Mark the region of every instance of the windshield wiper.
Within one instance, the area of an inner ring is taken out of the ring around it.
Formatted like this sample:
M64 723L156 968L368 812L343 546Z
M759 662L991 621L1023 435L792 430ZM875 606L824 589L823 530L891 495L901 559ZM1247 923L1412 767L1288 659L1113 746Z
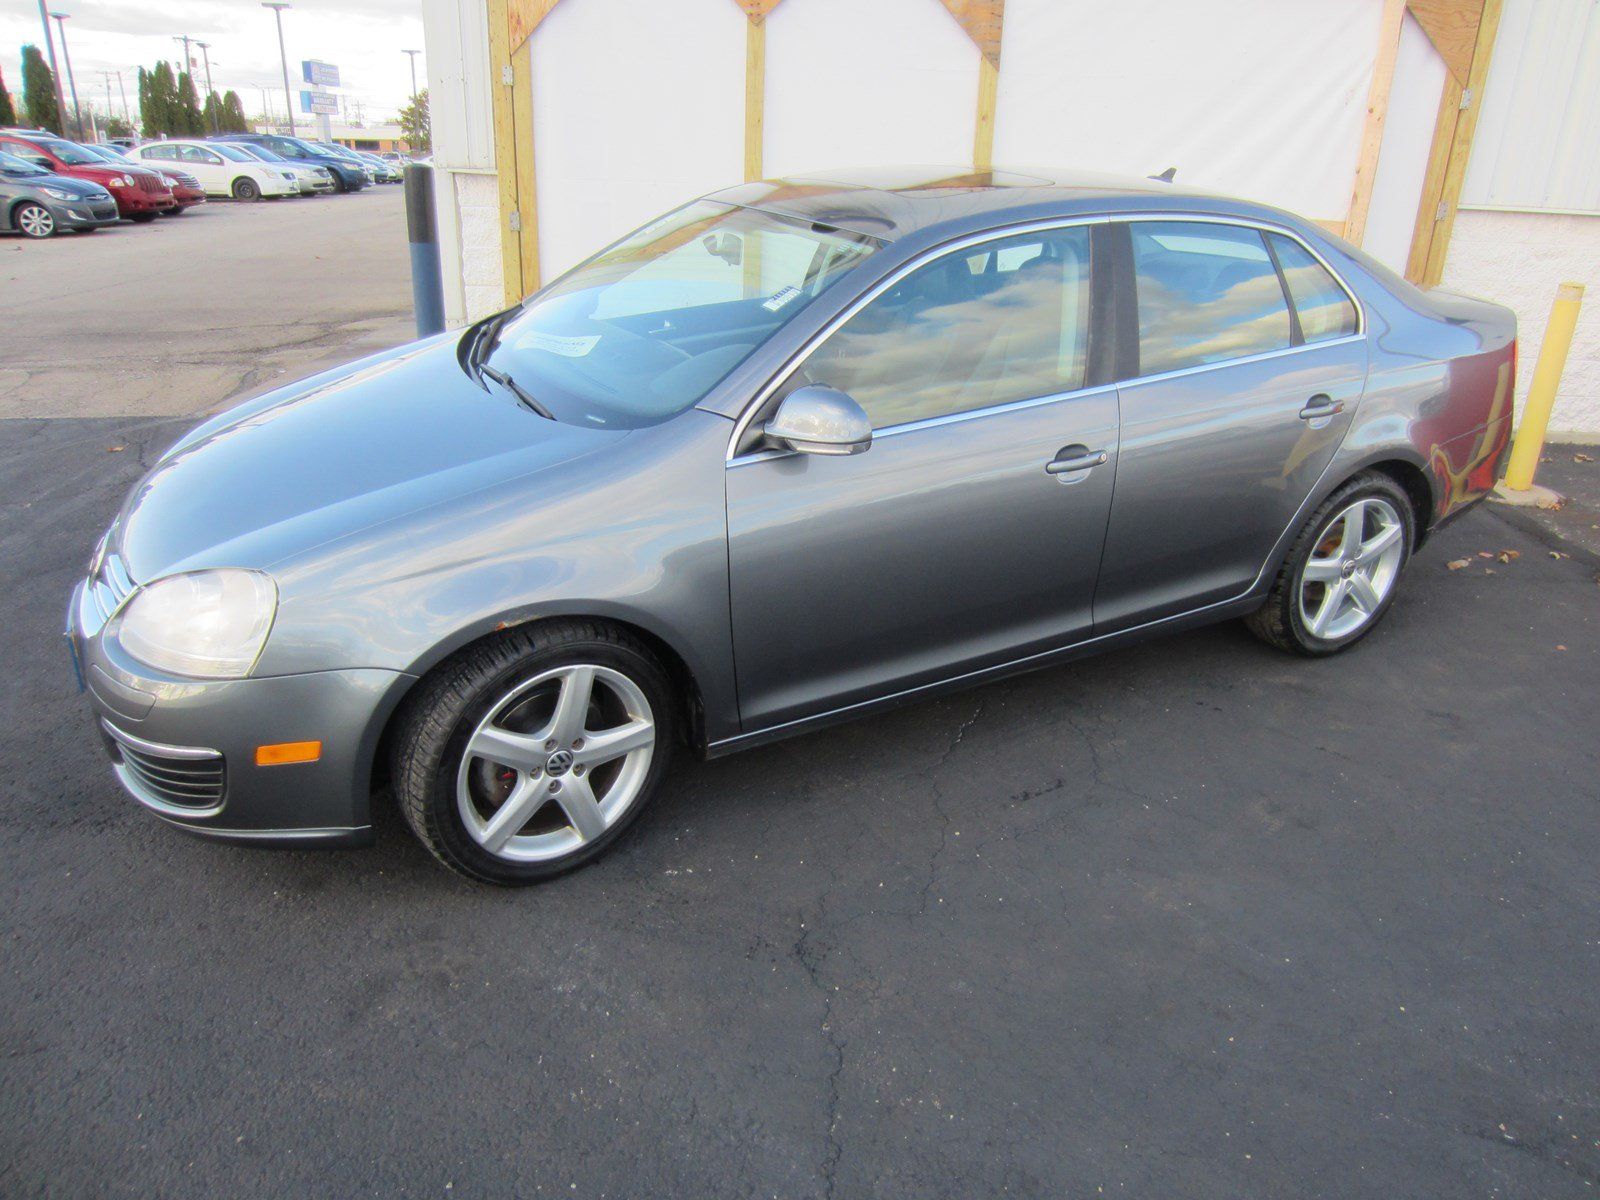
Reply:
M515 381L513 377L486 364L479 364L478 369L479 374L495 381L512 393L523 405L540 416L552 421L557 421L555 414L542 404L530 393Z
M474 369L488 358L498 343L502 330L512 316L522 310L518 306L487 318L478 324L472 334L472 339L465 356L467 365Z

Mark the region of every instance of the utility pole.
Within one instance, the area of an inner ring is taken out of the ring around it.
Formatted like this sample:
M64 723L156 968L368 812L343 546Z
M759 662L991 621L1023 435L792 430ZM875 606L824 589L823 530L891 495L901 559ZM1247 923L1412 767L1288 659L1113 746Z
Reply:
M55 53L53 36L50 27L50 20L45 0L38 0L39 12L44 34L51 71L53 87L59 119L64 122L66 110Z
M119 90L121 94L124 116L131 130L134 128L131 110L128 104L122 70L116 70Z
M108 69L103 69L97 72L102 75L105 86L108 126L115 113L111 88L111 77L115 72Z
M409 56L412 86L412 101L416 100L418 93L416 71L416 56L421 52L413 49L411 50L403 50L402 52Z
M181 42L183 46L183 54L181 68L183 72L191 72L191 63L189 47L191 39L188 35L173 35L172 40Z
M197 46L202 49L206 78L207 104L214 93L209 62L209 43L201 42L195 42ZM220 133L219 114L220 103L212 106L212 133Z
M71 15L61 11L54 11L49 14L57 21L60 35L63 56L66 66L73 104L73 109L78 135L81 139L84 127L76 89L64 27L65 20Z
M282 10L293 6L283 0L263 0L262 6L274 10L276 19L284 86L290 136L296 136L296 127L293 112L293 100L290 88L282 23Z

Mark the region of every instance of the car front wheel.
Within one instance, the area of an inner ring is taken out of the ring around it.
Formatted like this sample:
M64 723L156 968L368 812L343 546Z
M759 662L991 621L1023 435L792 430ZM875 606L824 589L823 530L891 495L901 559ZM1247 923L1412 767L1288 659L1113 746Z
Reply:
M16 228L26 236L39 239L51 237L56 231L56 223L53 215L47 207L36 203L27 203L18 208L13 215L13 221Z
M644 645L608 625L565 621L528 627L470 647L435 671L408 700L393 738L392 774L397 801L412 831L441 862L467 877L503 885L531 884L590 862L617 840L655 794L676 741L677 708L669 678Z
M1245 620L1250 629L1269 644L1307 656L1325 656L1346 648L1370 632L1391 606L1401 573L1415 544L1414 515L1409 497L1391 477L1374 471L1353 477L1333 493L1309 518L1284 561L1265 605Z
M261 193L257 184L249 179L237 179L232 186L232 194L235 199L241 201L258 201L261 197Z

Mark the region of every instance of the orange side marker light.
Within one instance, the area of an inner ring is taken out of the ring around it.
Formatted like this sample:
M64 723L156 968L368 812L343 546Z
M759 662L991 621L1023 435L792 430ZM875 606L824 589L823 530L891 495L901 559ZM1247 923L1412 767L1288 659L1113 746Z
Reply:
M320 740L312 740L263 745L258 746L255 751L255 764L259 767L315 762L320 759L322 744Z

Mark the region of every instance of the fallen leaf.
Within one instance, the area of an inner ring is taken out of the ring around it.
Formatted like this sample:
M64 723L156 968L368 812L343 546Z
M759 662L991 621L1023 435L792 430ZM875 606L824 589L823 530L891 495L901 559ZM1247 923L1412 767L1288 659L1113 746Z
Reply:
M1574 453L1574 463L1589 463L1595 461L1592 455L1582 453Z
M1565 498L1557 498L1553 500L1540 500L1535 504L1539 509L1549 511L1555 511L1559 510L1565 505Z
M1484 575L1493 575L1497 573L1494 569L1490 568L1485 568Z
M1495 557L1492 552L1479 551L1477 556L1484 559L1491 559Z
M1515 550L1508 549L1501 552L1497 556L1500 562L1508 564L1521 556L1520 552Z
M1555 648L1558 651L1566 651L1567 647L1562 644L1557 644Z
M1462 559L1454 560L1447 563L1447 568L1451 571L1456 571L1471 565L1471 559Z
M122 452L126 447L122 445L116 445L107 448L107 453L113 453Z
M1553 559L1562 560L1560 559L1570 558L1570 555L1559 551L1551 550L1549 554Z

